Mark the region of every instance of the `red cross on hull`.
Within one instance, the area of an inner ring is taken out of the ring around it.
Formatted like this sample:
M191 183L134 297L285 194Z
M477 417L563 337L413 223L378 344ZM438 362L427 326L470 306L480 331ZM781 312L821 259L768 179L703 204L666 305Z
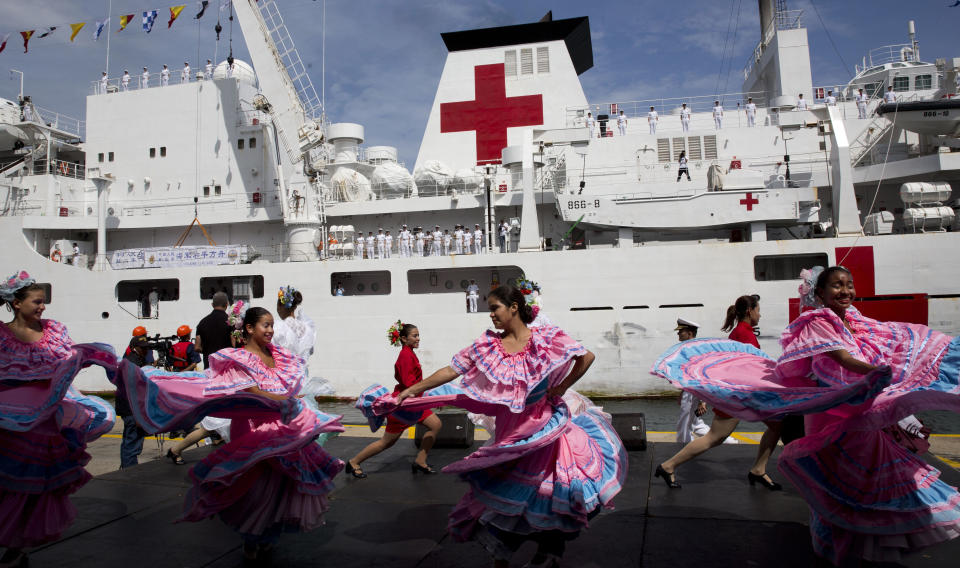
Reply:
M505 90L505 73L503 64L475 65L475 100L446 103L440 104L440 133L468 131L476 131L477 164L500 163L502 149L507 146L507 128L511 127L539 125L543 124L543 106L542 95L534 95L507 97Z
M753 197L751 192L747 192L745 199L742 199L738 202L743 205L746 205L747 211L752 211L753 205L759 204L759 200Z

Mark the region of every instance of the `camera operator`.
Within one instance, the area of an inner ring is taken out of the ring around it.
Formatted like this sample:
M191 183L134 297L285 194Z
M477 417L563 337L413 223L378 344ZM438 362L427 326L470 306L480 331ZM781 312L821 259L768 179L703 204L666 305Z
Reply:
M172 345L169 352L170 356L169 362L171 370L179 372L194 371L203 358L196 350L193 342L190 341L191 329L188 325L181 325L177 330L177 337L178 341Z
M115 413L123 419L123 430L121 446L121 469L137 465L139 456L142 452L144 439L147 434L135 421L129 402L125 393L118 392L115 399ZM129 342L129 347L123 358L140 367L152 364L147 360L147 356L150 352L147 347L148 341L145 330L143 335L134 335Z
M146 341L147 337L147 331L145 327L141 326L136 326L132 331L132 337L143 337ZM153 352L151 349L147 349L145 357L146 364L151 365L153 364L155 360ZM128 345L124 353L124 357L130 354L133 349Z

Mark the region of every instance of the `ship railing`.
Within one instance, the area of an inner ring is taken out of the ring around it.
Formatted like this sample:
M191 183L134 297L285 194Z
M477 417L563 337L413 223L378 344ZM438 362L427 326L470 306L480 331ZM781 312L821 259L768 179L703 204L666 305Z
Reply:
M136 90L159 87L161 86L161 72L148 73L148 77L144 79L142 73L131 73L129 82L125 90L122 83L122 77L109 77L105 88L99 79L90 82L89 93L93 95L110 94L128 90ZM181 84L181 69L170 69L168 85ZM202 69L196 69L192 68L189 82L204 80L208 79Z
M27 166L29 170L26 175L43 175L47 174L61 177L65 177L75 179L85 179L85 164L78 162L72 162L54 159L48 161L44 159L33 160L32 165Z
M866 66L859 64L855 65L856 74L875 67L879 67L888 63L909 62L913 62L918 61L912 44L907 43L905 44L894 44L871 49L864 59Z
M32 111L34 114L34 119L24 122L30 122L39 123L75 136L78 140L82 140L85 134L85 122L76 118L31 104Z
M269 123L269 116L264 112L256 110L238 110L237 115L237 119L236 126L255 126Z
M693 114L691 118L691 128L703 121L713 127L712 111L715 101L719 101L724 110L725 117L732 111L743 108L749 98L761 109L767 106L767 95L765 91L756 91L692 96L688 97L664 97L634 101L607 103L595 103L582 106L572 106L565 109L565 122L567 127L586 127L586 112L591 112L594 118L606 115L606 131L617 130L617 117L622 110L628 120L628 131L637 128L638 122L642 127L642 131L647 131L647 116L650 106L654 107L659 117L658 124L662 126L666 123L675 122L678 129L680 128L680 110L685 102ZM747 124L744 118L743 125Z
M803 27L803 10L782 10L776 12L770 23L763 32L761 40L754 49L744 67L744 79L748 78L754 67L760 61L767 46L772 40L776 31L783 30L799 29Z

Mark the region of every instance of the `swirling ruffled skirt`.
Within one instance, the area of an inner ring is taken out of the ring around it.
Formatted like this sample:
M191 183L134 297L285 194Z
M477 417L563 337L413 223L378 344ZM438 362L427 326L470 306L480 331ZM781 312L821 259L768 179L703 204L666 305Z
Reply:
M779 470L788 477L810 506L812 542L818 554L838 564L844 557L858 557L876 561L894 561L905 551L960 537L960 493L939 479L941 473L895 441L883 428L924 408L960 411L960 340L954 339L935 369L920 376L891 377L903 375L885 367L868 374L859 382L838 386L816 386L808 377L788 377L777 374L775 362L757 349L737 342L705 339L678 344L663 354L651 371L743 420L765 420L789 414L806 414L806 436L786 446L779 460Z

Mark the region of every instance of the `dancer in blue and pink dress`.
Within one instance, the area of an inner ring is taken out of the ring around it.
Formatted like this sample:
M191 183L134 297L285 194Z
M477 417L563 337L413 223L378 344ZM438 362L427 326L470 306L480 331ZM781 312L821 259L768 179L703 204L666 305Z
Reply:
M45 308L45 291L24 270L0 283L0 304L7 303L14 314L13 321L0 325L0 547L6 548L0 566L25 566L29 563L23 549L55 541L76 517L76 510L68 498L92 477L83 467L91 460L85 445L111 430L116 418L112 406L99 398L82 395L70 385L79 370L92 364L103 366L111 375L116 369L116 357L111 347L103 344L74 344L63 325L55 321L41 318Z
M244 558L262 562L281 533L307 531L322 523L322 516L328 507L326 495L333 489L333 478L343 467L343 462L329 455L314 441L322 433L344 431L338 417L311 410L297 398L304 378L305 360L271 343L273 319L268 310L258 307L247 310L243 318L244 347L224 349L210 356L211 368L203 373L172 373L139 368L125 361L121 364L119 389L126 391L137 422L148 432L161 432L192 424L207 415L231 419L230 441L207 456L189 472L194 485L187 495L181 521L199 521L215 515L242 536Z
M939 479L941 473L899 443L886 430L921 410L960 410L960 341L921 325L878 321L863 316L852 304L856 294L852 276L843 266L804 272L801 293L804 304L820 308L802 313L781 336L782 355L776 362L758 350L739 343L717 340L696 340L672 347L656 363L652 371L741 419L754 421L782 417L787 414L805 414L806 436L785 446L778 467L803 495L811 510L811 532L814 549L819 555L837 564L850 557L878 561L895 561L902 552L949 540L960 535L960 493Z
M556 326L527 327L535 318L519 289L503 285L487 295L491 318L500 333L489 331L455 356L450 365L396 395L379 385L368 388L357 402L376 430L390 413L396 419L414 422L426 408L451 405L494 417L496 426L493 440L462 460L444 468L443 472L459 474L471 487L450 515L448 529L457 541L477 539L491 552L495 566L508 566L512 554L527 538L538 542L538 550L531 566L557 566L567 540L574 538L603 507L609 507L614 496L619 492L626 474L626 456L623 445L607 418L592 405L582 405L573 412L561 397L586 372L595 357ZM462 380L448 385L461 374Z

